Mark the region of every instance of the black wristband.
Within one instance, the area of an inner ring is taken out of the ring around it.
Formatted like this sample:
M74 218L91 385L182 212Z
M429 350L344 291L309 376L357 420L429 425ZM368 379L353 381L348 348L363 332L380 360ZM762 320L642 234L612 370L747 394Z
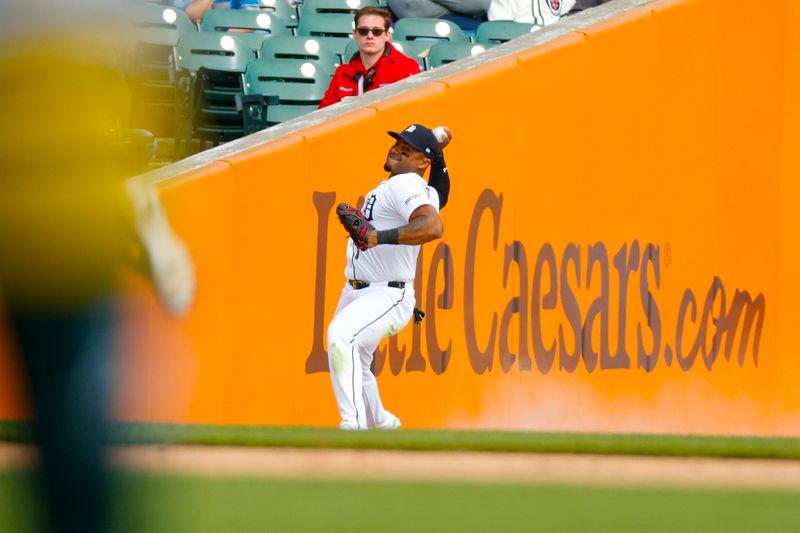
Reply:
M382 230L377 231L377 244L399 244L399 232L398 228L392 228L394 229Z

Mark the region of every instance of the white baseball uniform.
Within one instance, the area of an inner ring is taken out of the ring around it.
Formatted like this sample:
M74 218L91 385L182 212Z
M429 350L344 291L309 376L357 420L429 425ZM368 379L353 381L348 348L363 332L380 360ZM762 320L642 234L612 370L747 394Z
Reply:
M340 428L345 429L366 429L370 428L393 429L399 427L400 421L396 416L383 408L375 378L370 369L375 349L383 338L397 333L409 322L415 305L413 282L420 245L379 245L361 252L349 238L345 274L348 281L343 290L333 319L328 328L328 355L333 387L341 418ZM362 211L377 230L393 229L407 224L413 211L423 205L428 204L439 210L439 194L416 173L405 173L390 177L367 195ZM370 283L368 287L356 289L350 284L351 279Z

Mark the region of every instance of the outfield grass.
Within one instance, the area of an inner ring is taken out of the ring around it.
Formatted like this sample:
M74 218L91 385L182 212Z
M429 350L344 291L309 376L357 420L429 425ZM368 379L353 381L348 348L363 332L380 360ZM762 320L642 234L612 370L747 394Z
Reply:
M435 532L510 531L618 533L635 532L756 532L779 533L800 531L800 492L609 487L544 484L495 484L444 482L328 480L249 478L245 479L124 473L118 477L115 489L117 533L315 532ZM780 438L461 431L342 432L331 428L303 428L114 424L114 442L121 444L184 444L305 447L625 454L632 455L751 457L800 459L800 439ZM31 477L28 473L0 473L0 532L33 533L36 517ZM28 442L31 436L26 424L0 423L0 441Z
M672 456L754 457L767 458L800 459L800 438L734 437L663 435L578 433L556 433L500 431L417 430L354 432L345 432L332 428L226 426L146 425L124 424L116 426L116 440L121 443L165 443L286 447L309 447L390 449L447 451L458 450L482 451L533 452Z
M800 531L800 495L788 492L655 489L651 488L585 487L549 485L435 483L360 481L248 479L128 475L119 478L116 491L118 533L327 532L485 532L510 531L620 533L630 532L777 533ZM31 481L27 474L0 474L0 523L4 532L33 533Z
M178 444L255 446L317 448L358 448L450 451L455 450L630 455L800 459L800 439L794 438L594 433L558 433L503 431L403 430L395 432L343 432L333 428L145 424L115 423L113 427L114 441L119 444ZM1 422L0 427L0 441L17 442L30 442L30 432L27 424L20 422Z

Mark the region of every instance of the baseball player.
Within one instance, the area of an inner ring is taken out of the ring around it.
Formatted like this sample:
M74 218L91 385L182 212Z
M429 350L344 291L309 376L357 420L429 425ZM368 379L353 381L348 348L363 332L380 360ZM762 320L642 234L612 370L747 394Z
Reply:
M382 429L397 429L402 424L398 418L383 407L375 378L370 369L375 349L384 337L397 334L408 322L414 312L415 300L413 282L420 245L441 237L444 227L438 211L446 203L449 192L449 178L441 149L453 138L447 128L436 128L437 133L416 123L399 133L388 132L396 141L388 152L384 168L390 176L366 195L362 211L341 203L336 210L340 220L350 235L347 248L346 282L333 319L328 328L328 354L332 383L341 418L340 428L345 430ZM422 177L431 166L430 180L427 184Z

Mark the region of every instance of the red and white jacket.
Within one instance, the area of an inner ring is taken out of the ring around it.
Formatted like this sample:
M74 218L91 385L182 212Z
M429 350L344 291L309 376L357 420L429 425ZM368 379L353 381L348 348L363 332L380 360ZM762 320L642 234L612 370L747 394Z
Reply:
M369 70L365 69L359 53L354 54L349 62L339 66L336 70L319 108L323 108L338 102L347 96L356 96L377 88L400 80L420 72L419 64L413 59L404 55L387 42L384 54Z

